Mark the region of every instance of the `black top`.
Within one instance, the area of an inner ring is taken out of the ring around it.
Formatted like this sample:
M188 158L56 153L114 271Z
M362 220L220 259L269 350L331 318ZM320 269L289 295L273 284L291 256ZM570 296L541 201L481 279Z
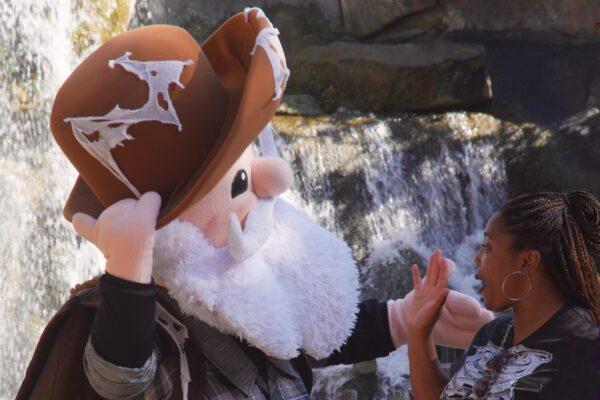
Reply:
M101 298L92 329L91 340L97 353L106 360L118 366L133 368L142 366L152 353L155 334L156 288L153 282L149 284L141 284L121 279L106 272L100 279L99 286ZM343 346L326 359L314 362L315 366L321 366L337 364L350 364L388 355L394 349L388 325L387 304L376 300L367 300L360 303L355 326L351 335ZM242 348L259 368L265 366L266 356L262 351L249 346L244 342L238 340Z
M526 400L533 399L556 400L598 400L600 393L600 345L599 328L585 309L567 303L541 327L517 345L510 348L513 331L508 327L512 320L511 316L500 317L483 326L476 335L471 345L463 355L453 363L451 370L451 378L440 399L479 399ZM502 341L507 330L508 334L504 356L500 358Z

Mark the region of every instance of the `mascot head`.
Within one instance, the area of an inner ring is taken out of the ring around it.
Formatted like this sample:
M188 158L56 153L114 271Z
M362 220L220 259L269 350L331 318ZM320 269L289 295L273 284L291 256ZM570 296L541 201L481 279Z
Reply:
M288 359L303 350L317 358L325 357L344 343L354 325L358 299L357 269L346 244L277 197L291 186L294 179L289 165L278 156L269 123L281 99L289 74L277 31L260 9L252 8L229 19L200 46L184 29L162 25L143 27L118 35L100 47L79 66L60 89L51 116L51 128L56 141L80 174L63 211L68 220L79 211L96 217L106 208L117 201L151 191L160 193L162 200L153 257L153 277L178 303L182 311L209 324L223 332L238 335L271 356Z

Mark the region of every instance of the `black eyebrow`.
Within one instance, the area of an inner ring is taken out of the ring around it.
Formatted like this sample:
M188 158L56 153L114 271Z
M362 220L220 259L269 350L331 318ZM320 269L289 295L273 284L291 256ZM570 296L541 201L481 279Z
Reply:
M488 232L484 232L484 237L492 238L492 237Z

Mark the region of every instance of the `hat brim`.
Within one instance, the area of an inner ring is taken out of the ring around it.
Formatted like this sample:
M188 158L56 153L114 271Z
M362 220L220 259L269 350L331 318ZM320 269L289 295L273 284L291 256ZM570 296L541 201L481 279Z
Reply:
M93 217L96 218L100 215L105 208L103 204L98 199L90 188L85 182L81 176L78 176L67 201L63 209L63 216L69 221L71 221L73 216L77 213L84 213Z

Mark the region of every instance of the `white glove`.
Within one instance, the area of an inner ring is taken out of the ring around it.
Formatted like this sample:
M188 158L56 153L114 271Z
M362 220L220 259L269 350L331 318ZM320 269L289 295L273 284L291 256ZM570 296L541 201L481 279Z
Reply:
M103 211L97 220L87 214L77 213L72 217L72 223L76 232L87 240L94 244L104 255L106 259L106 272L123 279L140 283L150 283L152 274L152 259L156 228L156 224L161 202L160 195L154 192L147 192L139 199L124 199L112 205Z

